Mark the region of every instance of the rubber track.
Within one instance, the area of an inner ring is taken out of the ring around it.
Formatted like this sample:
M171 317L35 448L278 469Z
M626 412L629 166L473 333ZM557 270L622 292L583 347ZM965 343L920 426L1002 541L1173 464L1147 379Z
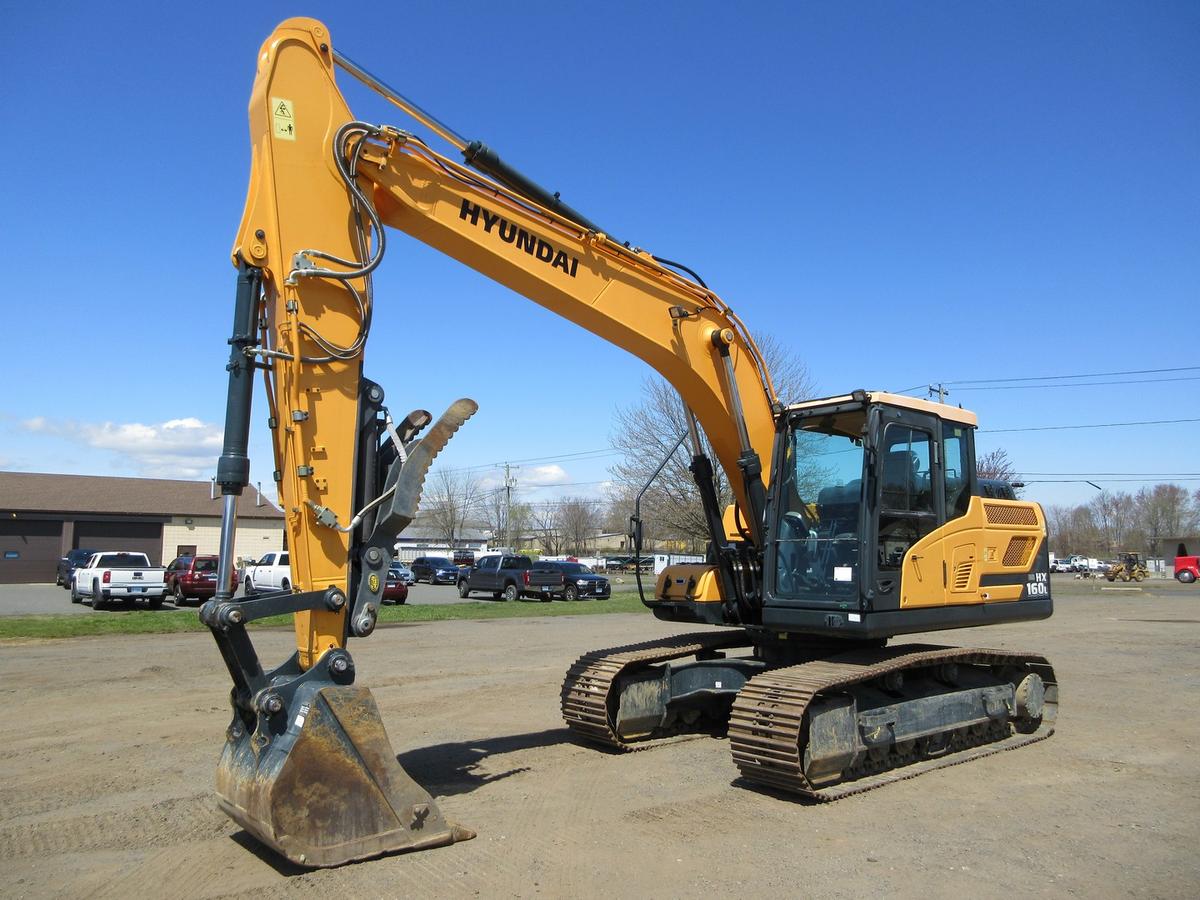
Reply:
M728 731L734 762L747 780L776 789L822 801L834 800L928 772L1045 739L1053 733L1058 699L1057 681L1049 662L1042 656L1009 651L907 645L877 650L859 651L756 674L740 691L733 704ZM952 663L994 666L1027 665L1043 679L1046 689L1045 704L1041 726L1031 734L1016 733L998 741L918 761L912 764L821 788L814 787L803 774L801 741L805 715L814 698L901 669Z
M695 633L587 653L580 657L569 669L562 686L560 695L563 719L571 732L590 742L621 751L639 749L636 745L619 737L609 712L611 696L613 711L617 708L616 697L612 696L621 675L632 670L704 652L729 648L750 646L752 642L745 631L738 629L733 631Z

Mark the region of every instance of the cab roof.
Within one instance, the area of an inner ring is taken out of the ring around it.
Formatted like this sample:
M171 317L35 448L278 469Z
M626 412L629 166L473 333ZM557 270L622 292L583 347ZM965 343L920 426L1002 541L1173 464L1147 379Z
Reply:
M865 396L868 403L888 405L910 409L933 415L941 419L975 427L978 421L976 414L960 407L898 394L876 391L854 392ZM815 409L831 405L856 402L855 394L845 394L831 397L809 400L789 405L788 411L802 412L809 409Z

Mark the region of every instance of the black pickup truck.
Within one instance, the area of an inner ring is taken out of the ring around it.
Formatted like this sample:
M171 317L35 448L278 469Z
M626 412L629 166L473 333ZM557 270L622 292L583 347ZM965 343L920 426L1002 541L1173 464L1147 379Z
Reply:
M516 600L523 596L535 596L547 600L551 599L550 594L541 588L553 585L561 588L561 574L557 572L533 572L534 566L529 557L519 555L493 554L480 557L473 566L461 572L457 584L460 597L468 598L472 592L490 593L494 599Z
M557 598L573 601L586 597L595 598L607 598L612 594L608 578L594 573L588 566L578 562L568 561L538 561L529 575L536 588L531 588L529 593L533 593L534 589L540 590L543 598Z

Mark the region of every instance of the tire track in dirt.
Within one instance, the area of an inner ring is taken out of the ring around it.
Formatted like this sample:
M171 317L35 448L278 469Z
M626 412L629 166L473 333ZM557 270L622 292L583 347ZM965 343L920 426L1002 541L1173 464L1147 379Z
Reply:
M188 797L171 799L123 812L59 819L17 826L0 826L0 858L51 857L59 854L132 848L157 848L211 839L228 832L232 826L229 820L217 810L209 792Z
M226 839L219 841L188 842L186 853L181 853L179 844L166 847L150 853L142 859L122 867L118 875L105 878L101 884L91 886L90 896L96 900L127 900L132 897L154 896L180 898L212 898L227 895L232 891L257 891L269 887L282 877L267 865L243 859L236 865L232 865L232 853L244 858L245 850L233 841Z

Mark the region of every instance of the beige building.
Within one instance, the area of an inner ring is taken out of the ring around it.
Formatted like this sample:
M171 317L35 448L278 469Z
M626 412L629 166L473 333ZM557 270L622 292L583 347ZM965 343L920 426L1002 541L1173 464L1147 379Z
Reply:
M0 472L0 583L53 582L58 559L72 548L145 551L154 564L167 564L178 555L218 553L222 501L210 482L11 472ZM281 511L250 486L239 499L235 555L249 559L282 548L284 519Z

